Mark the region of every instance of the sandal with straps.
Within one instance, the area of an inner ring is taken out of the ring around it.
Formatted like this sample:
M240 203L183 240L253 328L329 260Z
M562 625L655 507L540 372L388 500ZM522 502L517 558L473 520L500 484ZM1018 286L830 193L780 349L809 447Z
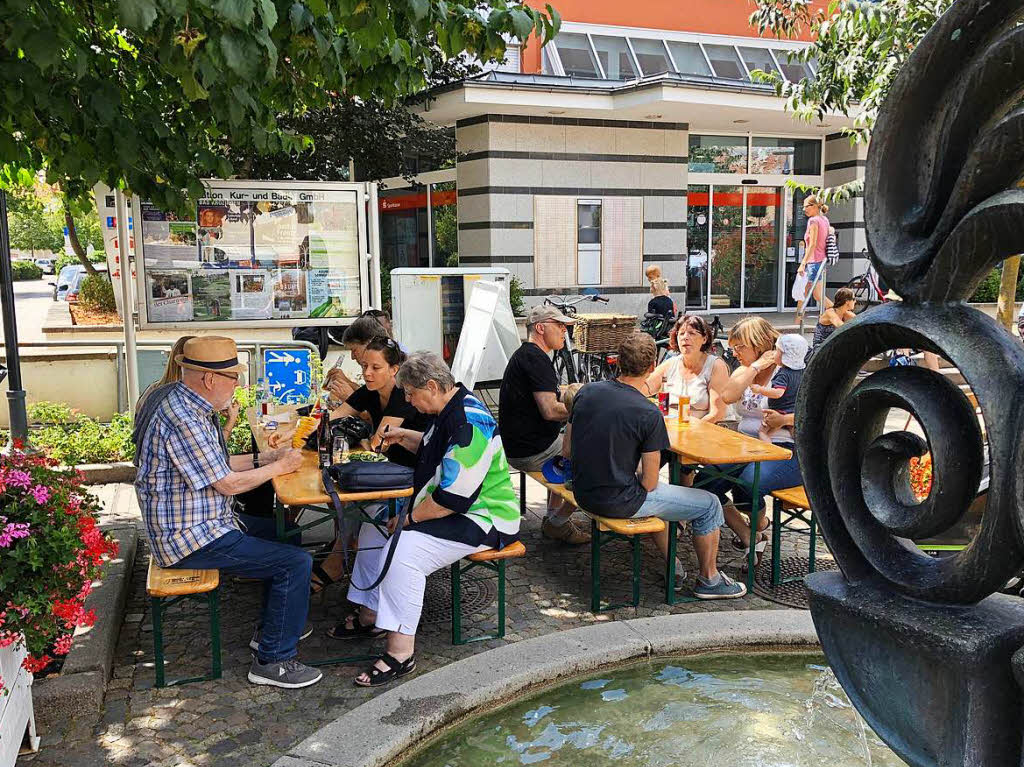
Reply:
M341 580L343 576L343 574L336 578L327 573L320 564L314 563L311 574L310 591L310 596L321 594L325 591L327 587Z
M366 682L361 682L359 676L355 677L354 684L361 687L375 687L385 685L416 670L415 656L410 656L407 660L400 662L388 653L383 653L378 659L388 665L387 671L382 671L374 665L366 669L363 673L370 679Z
M376 638L383 636L387 633L373 624L365 625L359 621L359 613L354 611L347 615L345 619L329 629L326 632L329 637L336 639L349 639L365 637ZM352 626L346 624L351 620Z

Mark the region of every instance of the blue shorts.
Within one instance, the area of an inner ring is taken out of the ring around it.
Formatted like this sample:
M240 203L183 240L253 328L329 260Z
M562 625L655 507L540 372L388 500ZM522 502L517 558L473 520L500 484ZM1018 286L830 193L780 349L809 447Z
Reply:
M825 260L818 262L810 262L806 264L805 271L805 276L807 277L808 285L814 284L818 277L820 271L824 269L826 262Z

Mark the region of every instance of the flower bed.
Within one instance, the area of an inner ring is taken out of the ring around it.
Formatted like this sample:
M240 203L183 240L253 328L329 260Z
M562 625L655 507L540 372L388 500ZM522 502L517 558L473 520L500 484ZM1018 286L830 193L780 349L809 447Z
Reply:
M919 458L911 458L909 464L910 480L912 492L918 500L924 500L930 492L932 481L932 461L930 453L926 453Z
M84 603L105 561L117 553L117 543L97 528L98 501L83 488L80 472L71 468L59 468L56 460L41 455L25 455L18 444L10 455L0 457L0 594L4 594L4 603L0 605L0 649L22 640L29 653L22 665L35 674L48 668L70 651L75 627L92 625L95 620L93 612L84 610Z

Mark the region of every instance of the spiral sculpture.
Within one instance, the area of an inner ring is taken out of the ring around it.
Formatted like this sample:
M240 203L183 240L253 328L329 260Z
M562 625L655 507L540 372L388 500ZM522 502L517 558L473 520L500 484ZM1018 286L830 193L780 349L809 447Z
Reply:
M991 319L963 302L1003 258L1024 251L1024 160L1024 27L1018 24L1024 5L1020 0L958 0L921 42L894 83L877 122L867 161L864 200L872 263L903 300L875 307L834 333L812 359L804 375L797 408L797 445L806 489L823 534L846 579L852 583L880 577L897 593L929 602L970 605L995 592L1024 565L1024 346ZM858 381L857 374L870 357L889 349L907 347L928 350L945 357L959 368L978 399L986 428L990 484L980 529L965 550L945 559L925 555L911 541L945 532L961 519L974 499L985 468L983 440L974 408L959 388L938 373L920 368L887 368ZM931 451L934 480L928 497L918 504L909 491L907 459ZM886 414L893 406L912 412L924 429L927 442L908 432L882 434Z

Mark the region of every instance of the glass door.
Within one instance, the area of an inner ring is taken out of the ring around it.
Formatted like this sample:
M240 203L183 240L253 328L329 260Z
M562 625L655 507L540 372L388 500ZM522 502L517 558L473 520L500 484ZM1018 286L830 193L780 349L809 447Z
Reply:
M744 188L740 186L713 186L711 192L710 271L711 275L709 291L710 309L743 308L742 284L744 245L743 241L744 221Z
M710 207L710 187L706 185L689 186L687 197L688 223L687 241L688 249L686 293L686 307L701 311L707 310L708 306Z
M788 192L780 187L757 187L706 185L692 185L688 191L688 222L687 307L706 311L734 309L773 309L779 306L782 260L782 236L786 229Z

